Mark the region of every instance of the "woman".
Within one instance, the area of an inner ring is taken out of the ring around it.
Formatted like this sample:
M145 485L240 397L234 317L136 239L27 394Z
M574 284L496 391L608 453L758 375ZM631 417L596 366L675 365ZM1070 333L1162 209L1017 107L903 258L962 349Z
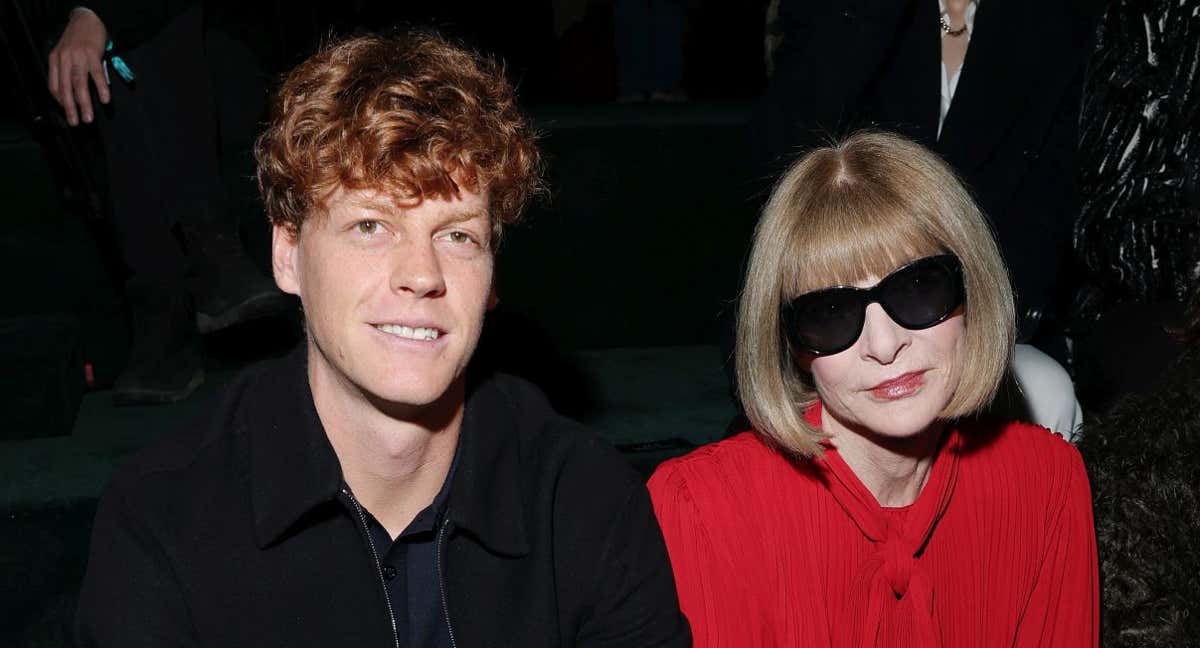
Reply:
M649 484L672 559L681 601L699 646L1095 646L1097 634L1097 562L1087 477L1076 449L1044 428L1021 423L985 423L969 418L989 403L1007 369L1014 338L1014 301L1000 253L979 210L949 168L929 151L897 135L862 132L833 147L814 150L789 170L770 197L757 231L741 303L737 350L740 395L754 429L661 465Z

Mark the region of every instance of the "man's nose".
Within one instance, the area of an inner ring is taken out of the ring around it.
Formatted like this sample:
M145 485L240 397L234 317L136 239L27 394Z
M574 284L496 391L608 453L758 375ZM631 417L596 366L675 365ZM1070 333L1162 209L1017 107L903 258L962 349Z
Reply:
M911 341L911 332L893 321L879 303L871 303L866 309L864 325L860 345L862 356L884 365L891 364Z
M391 267L391 287L394 293L409 293L418 297L437 296L445 292L445 282L440 261L433 240L410 240L399 243L392 252L390 259Z

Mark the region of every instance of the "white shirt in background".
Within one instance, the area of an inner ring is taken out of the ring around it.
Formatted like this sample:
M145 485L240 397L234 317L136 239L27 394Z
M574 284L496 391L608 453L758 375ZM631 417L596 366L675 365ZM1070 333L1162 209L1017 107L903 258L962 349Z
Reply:
M965 66L965 58L964 63L952 76L948 74L945 63L941 62L941 97L937 135L939 140L945 118L950 108L962 70ZM970 39L974 30L974 21L978 4L975 0L971 0L966 7L965 16L967 30L966 34L956 37ZM946 11L944 0L939 0L939 15L944 15ZM942 33L942 39L951 37Z

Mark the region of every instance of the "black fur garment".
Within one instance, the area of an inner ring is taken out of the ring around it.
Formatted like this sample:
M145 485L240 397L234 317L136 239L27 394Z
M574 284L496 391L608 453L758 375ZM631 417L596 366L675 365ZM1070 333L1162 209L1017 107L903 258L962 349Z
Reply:
M1080 129L1080 151L1083 206L1074 231L1074 245L1086 276L1074 306L1076 320L1091 321L1117 303L1132 301L1183 301L1200 277L1200 77L1200 0L1117 0L1112 2L1099 28L1084 93Z
M1122 400L1103 421L1086 428L1079 448L1088 467L1093 493L1100 563L1102 647L1156 647L1200 645L1200 345L1195 343L1153 389Z

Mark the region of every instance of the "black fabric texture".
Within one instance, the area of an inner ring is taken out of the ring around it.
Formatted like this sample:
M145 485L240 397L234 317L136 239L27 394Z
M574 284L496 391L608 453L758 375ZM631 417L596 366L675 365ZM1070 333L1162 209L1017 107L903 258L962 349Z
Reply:
M85 7L94 11L104 24L116 52L124 52L141 45L159 33L167 24L192 7L201 7L204 3L194 0L90 0L74 5Z
M1089 65L1081 121L1083 209L1074 229L1075 250L1086 275L1073 307L1081 325L1090 324L1124 303L1184 302L1200 280L1200 26L1195 3L1170 0L1119 0L1112 2L1098 30L1096 50Z
M114 223L124 262L133 275L176 282L183 291L190 264L182 246L181 224L229 221L218 167L216 118L209 72L204 60L201 10L199 6L173 16L154 36L123 56L137 78L129 84L110 71L112 101L98 110L109 176Z

